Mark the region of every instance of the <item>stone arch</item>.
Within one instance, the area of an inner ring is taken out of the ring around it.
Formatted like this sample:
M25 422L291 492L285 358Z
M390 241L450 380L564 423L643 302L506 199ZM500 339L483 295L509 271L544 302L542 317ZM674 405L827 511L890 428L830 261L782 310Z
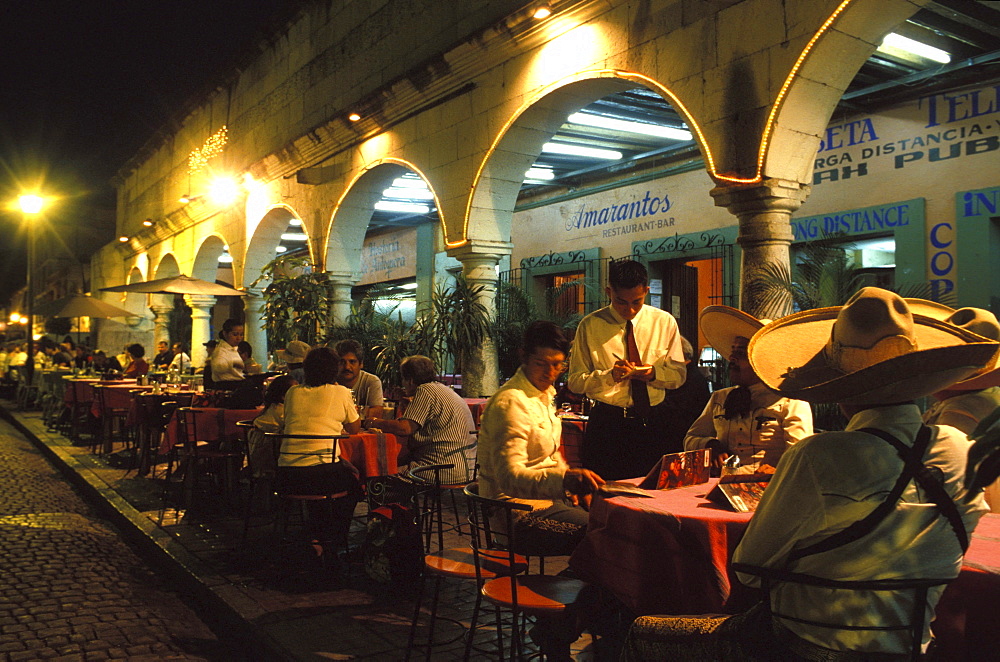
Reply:
M888 32L918 11L923 3L904 0L844 0L804 45L795 63L773 101L760 140L756 174L749 180L731 179L735 183L753 183L766 178L803 182L811 181L814 159L822 136L836 107L848 86Z
M281 241L281 237L291 220L297 218L301 221L301 217L290 207L286 205L278 205L269 209L258 222L249 243L244 257L242 285L247 288L260 276L265 266L277 256L276 249ZM268 282L262 282L257 286L260 290L267 286Z
M390 185L393 180L410 171L420 177L431 191L440 217L441 204L433 187L427 177L417 166L403 159L387 157L372 162L363 167L349 184L334 208L326 235L327 239L320 264L329 272L344 276L361 274L361 251L366 232L374 211L374 205L382 196L382 191Z
M161 257L157 263L151 279L157 279L170 277L180 275L181 273L177 260L172 253L166 253Z
M710 152L696 121L682 101L665 86L644 75L616 70L592 70L578 73L538 91L508 120L488 151L475 176L466 211L461 236L449 235L446 227L445 241L449 248L460 246L470 240L493 242L510 242L513 209L526 172L541 152L545 142L549 141L570 115L602 97L642 85L657 92L670 102L692 130L699 147L706 156L706 164L712 164Z
M197 250L192 266L192 276L214 283L217 279L218 265L219 258L226 249L228 244L219 234L212 234L205 238Z

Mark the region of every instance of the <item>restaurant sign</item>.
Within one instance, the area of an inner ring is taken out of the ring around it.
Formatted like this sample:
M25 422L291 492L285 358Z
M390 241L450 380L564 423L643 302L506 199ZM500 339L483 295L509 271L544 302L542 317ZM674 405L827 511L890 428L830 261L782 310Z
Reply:
M892 232L901 227L909 226L913 223L922 223L924 215L924 199L915 199L906 201L841 211L819 215L792 219L791 223L795 241L806 241L822 238L828 235L859 235Z
M416 243L417 233L416 228L409 227L390 232L367 237L362 245L361 266L362 274L358 285L365 285L415 277L416 273Z
M675 218L666 214L671 210L672 204L667 193L646 190L642 196L634 195L628 200L600 207L592 206L593 198L585 198L581 205L566 217L564 230L568 232L583 230L599 230L601 238L607 238L635 233L673 228L676 222Z

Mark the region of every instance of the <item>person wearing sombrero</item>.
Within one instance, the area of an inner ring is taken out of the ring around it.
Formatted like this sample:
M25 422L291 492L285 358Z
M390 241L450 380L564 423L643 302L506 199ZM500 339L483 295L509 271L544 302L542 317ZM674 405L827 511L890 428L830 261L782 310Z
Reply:
M1000 406L1000 351L982 369L970 377L932 394L935 401L923 414L925 424L949 425L971 436L980 421ZM1000 324L994 314L987 310L976 308L963 308L956 310L935 302L916 299L906 299L912 311L951 323L991 340L1000 340ZM992 512L1000 512L1000 484L996 482L986 487L985 498Z
M817 403L838 403L849 421L844 431L818 433L792 446L784 454L733 557L733 562L812 576L831 581L957 577L970 535L987 508L981 495L966 495L964 484L968 439L950 426L924 426L915 399L934 393L977 372L994 356L1000 345L952 324L912 313L902 297L872 286L859 291L843 306L803 311L769 323L755 334L748 347L750 363L765 385L784 396ZM781 580L770 589L770 611L757 609L726 619L679 619L644 617L633 623L622 659L738 659L767 659L882 660L905 659L910 646L908 630L870 630L820 627L807 621L885 627L899 625L912 609L914 591L880 591L819 587ZM927 594L927 612L932 614L944 587L935 586ZM757 576L738 572L741 583L758 586ZM924 623L922 644L930 643L929 617Z
M684 440L684 450L710 449L717 467L734 454L739 460L739 473L752 472L767 466L775 467L786 449L813 433L812 411L808 403L776 394L764 385L748 363L747 347L750 339L764 324L750 314L728 306L714 305L704 308L699 317L699 327L709 343L720 355L728 356L728 373L733 386L714 391L702 413L690 427Z

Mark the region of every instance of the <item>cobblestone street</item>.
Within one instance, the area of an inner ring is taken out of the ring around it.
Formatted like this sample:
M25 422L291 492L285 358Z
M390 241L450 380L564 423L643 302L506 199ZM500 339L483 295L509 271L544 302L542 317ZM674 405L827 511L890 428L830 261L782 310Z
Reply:
M0 660L54 660L156 659L225 660L242 659L239 653L228 649L169 587L167 581L153 573L122 540L110 524L98 517L35 447L4 421L0 421L0 576Z

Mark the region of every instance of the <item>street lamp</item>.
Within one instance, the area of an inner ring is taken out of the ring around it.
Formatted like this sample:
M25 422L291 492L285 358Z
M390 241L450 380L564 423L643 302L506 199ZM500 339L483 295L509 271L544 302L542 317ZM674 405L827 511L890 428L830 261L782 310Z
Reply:
M34 287L33 276L35 257L35 225L34 218L40 214L45 204L44 198L34 194L26 194L19 197L19 203L25 223L28 229L27 266L26 291L27 331L27 359L25 365L25 377L28 384L32 384L34 366L33 312L34 308Z

